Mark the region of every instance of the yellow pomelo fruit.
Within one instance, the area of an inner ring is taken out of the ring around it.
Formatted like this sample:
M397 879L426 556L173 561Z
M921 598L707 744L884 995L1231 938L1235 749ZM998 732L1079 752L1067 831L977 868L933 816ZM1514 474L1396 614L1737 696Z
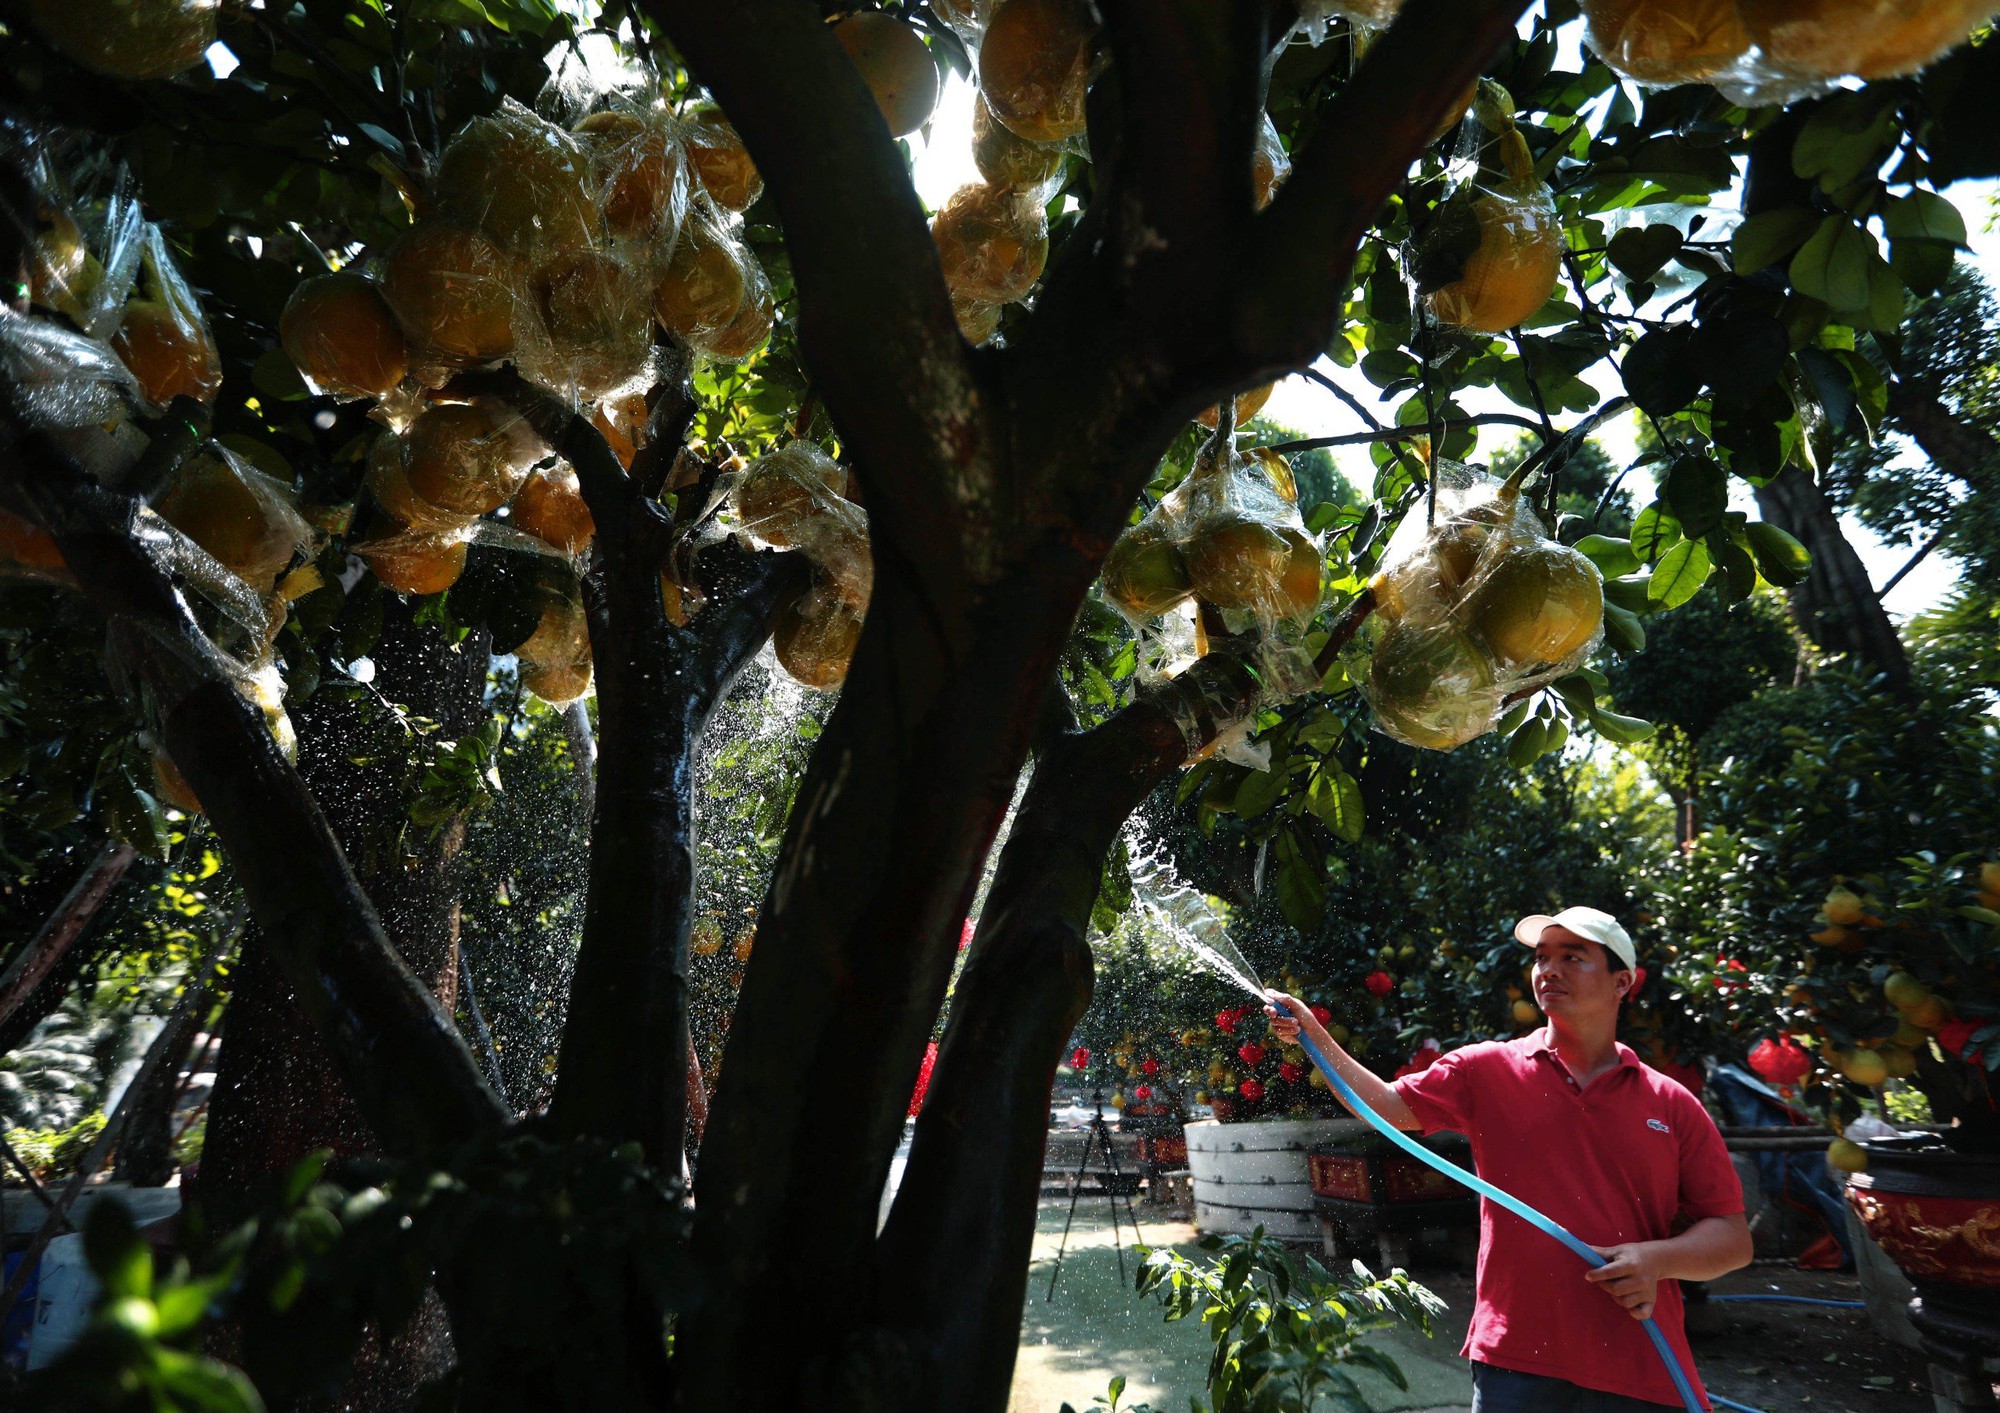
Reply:
M775 307L767 291L760 289L746 295L734 319L707 340L707 351L713 358L736 361L746 359L759 350L770 337L775 325Z
M1241 427L1253 418L1269 399L1275 387L1275 382L1256 387L1237 395L1235 402L1235 425ZM1211 430L1216 430L1220 416L1220 403L1202 411L1196 418L1199 424Z
M790 676L806 685L827 691L843 683L862 625L862 616L835 593L814 588L781 612L774 633L774 646L779 663Z
M1920 1004L1931 996L1929 988L1909 973L1898 971L1890 975L1883 984L1884 995L1891 1004L1899 1009L1907 1010Z
M762 194L763 180L741 139L719 110L710 108L695 112L688 134L687 157L692 170L712 199L725 210L740 212L747 209Z
M1465 261L1459 278L1427 295L1432 312L1441 323L1472 332L1499 333L1518 326L1543 308L1557 283L1564 245L1560 221L1548 190L1538 186L1529 192L1482 192L1472 199L1471 208L1479 229L1479 245Z
M978 50L979 88L998 119L1022 138L1036 142L1057 142L1083 133L1085 126L1085 102L1091 52L1097 28L1091 8L1084 0L1002 0L992 11Z
M1541 1013L1535 1004L1525 999L1511 1002L1510 1012L1513 1020L1518 1024L1532 1024L1538 1021Z
M550 595L534 633L515 649L524 686L546 701L559 705L579 698L588 691L592 680L592 661L587 622L581 602L565 594Z
M532 377L593 401L644 374L651 355L652 321L651 292L638 272L606 250L583 250L559 257L542 271L533 284L547 337L547 348L522 351L521 360Z
M729 327L741 311L749 291L739 253L723 231L704 222L693 222L683 231L654 295L654 312L663 328L693 342L702 340Z
M1042 273L1048 251L1046 216L1041 204L1029 196L980 183L960 187L933 220L932 231L947 285L956 299L1001 304L1026 296Z
M410 487L406 471L407 448L402 438L393 432L383 432L370 451L368 469L364 483L380 507L396 520L419 531L439 531L455 529L465 524L470 517L465 513L445 510L430 504Z
M1466 620L1503 669L1538 663L1562 663L1584 648L1598 632L1603 618L1602 578L1592 562L1573 548L1551 542L1516 545L1498 559L1464 602Z
M1823 905L1823 911L1829 923L1842 926L1851 926L1859 922L1864 912L1864 903L1860 896L1844 886L1836 884L1829 891Z
M1826 1155L1827 1165L1839 1171L1853 1173L1865 1171L1868 1165L1868 1158L1865 1150L1857 1144L1843 1138L1837 1138L1830 1145Z
M581 553L595 534L594 520L580 490L576 473L567 463L561 463L532 473L510 504L509 521L518 528L573 555Z
M1914 72L1965 40L1992 12L1991 0L1738 0L1743 22L1769 64L1783 72L1813 78L1830 78L1849 74L1865 78L1886 78Z
M405 474L411 489L422 500L444 511L470 516L484 514L507 502L517 491L534 456L535 445L523 422L508 409L483 399L468 404L434 404L412 421L406 436Z
M1934 1031L1949 1018L1950 1012L1942 1000L1934 994L1904 1012L1906 1020L1912 1025L1926 1031Z
M408 368L408 347L394 315L376 282L352 272L338 272L302 280L286 303L279 325L281 344L300 372L323 390L341 397L382 398L399 384Z
M1163 521L1150 516L1124 532L1108 554L1101 572L1101 584L1106 597L1130 618L1141 621L1154 619L1185 602L1191 593L1189 574L1180 550Z
M1054 178L1062 168L1063 150L1058 144L1033 142L1021 137L999 121L984 98L979 96L975 101L972 129L974 162L984 181L996 187L1017 190L1039 188Z
M835 35L871 92L892 136L902 136L922 127L935 107L939 93L938 70L927 47L913 26L881 10L862 10L849 15L835 26Z
M465 540L421 535L393 521L383 524L380 540L354 546L383 584L399 592L418 595L432 595L448 589L463 572L468 548Z
M1892 1078L1908 1078L1916 1072L1916 1058L1910 1049L1899 1047L1889 1047L1880 1052L1884 1062L1888 1076Z
M1280 532L1290 547L1287 566L1276 587L1274 603L1282 617L1308 616L1318 608L1322 591L1323 555L1318 544L1298 530L1287 527Z
M514 348L514 265L494 244L475 231L450 224L426 223L411 229L392 248L384 270L383 293L405 332L416 347L454 357L481 361L504 356Z
M1268 610L1275 600L1276 586L1290 568L1292 547L1278 528L1239 510L1225 508L1197 525L1182 551L1193 591L1198 598L1223 610Z
M435 212L440 219L481 232L506 254L537 261L590 247L600 228L588 156L579 140L561 129L524 114L473 120L446 146L435 179Z
M121 325L110 342L148 400L163 407L175 397L185 395L205 403L213 399L223 380L219 352L207 331L191 321L171 304L136 298L126 305Z
M593 157L593 166L601 189L605 225L613 237L651 242L670 234L677 190L683 189L687 163L682 147L663 128L647 122L636 113L620 110L606 110L586 116L573 130Z
M1747 52L1753 41L1739 14L1736 0L1583 0L1590 45L1615 70L1642 83L1664 85L1707 81L1726 70Z
M1427 627L1404 621L1390 624L1378 638L1371 654L1368 683L1369 698L1384 730L1407 743L1429 749L1450 750L1490 730L1494 667L1481 646L1470 635L1450 624Z
M35 25L56 49L87 68L120 79L162 79L181 73L200 63L217 36L218 4L207 0L30 0L29 11Z
M203 455L192 459L155 503L158 513L239 577L260 588L269 588L298 549L299 524L289 506L286 490L254 470L239 469L217 456Z
M1880 1052L1871 1048L1859 1048L1844 1057L1842 1071L1849 1080L1865 1087L1876 1087L1885 1082L1888 1077L1887 1066Z

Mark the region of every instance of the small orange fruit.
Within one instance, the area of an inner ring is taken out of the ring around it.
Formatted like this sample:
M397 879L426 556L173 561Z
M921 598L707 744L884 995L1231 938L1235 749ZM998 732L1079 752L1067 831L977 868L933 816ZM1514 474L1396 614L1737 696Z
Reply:
M417 347L453 357L482 361L504 356L514 348L513 263L482 235L468 228L435 222L414 227L393 246L386 264L382 291L406 334Z
M1183 549L1192 588L1196 597L1223 610L1252 611L1271 603L1274 587L1290 569L1293 546L1277 528L1240 509L1227 506L1204 518Z
M290 506L288 489L259 473L213 454L202 454L190 460L155 504L159 514L239 577L260 588L269 588L292 559L301 541L301 522Z
M1041 203L1030 196L979 183L960 187L934 219L932 229L946 282L955 299L1000 304L1026 296L1041 274L1049 251L1046 215Z
M463 513L444 510L427 502L410 487L406 471L407 447L404 437L385 430L371 448L364 483L379 506L397 520L419 531L456 530L471 517Z
M1103 565L1100 580L1105 596L1130 619L1141 622L1157 618L1186 602L1192 591L1188 570L1170 525L1160 516L1150 515L1124 532L1114 544Z
M134 377L145 398L162 407L175 397L185 395L205 403L212 400L222 383L220 355L208 331L169 303L147 299L135 299L126 305L121 325L110 342Z
M714 358L731 361L742 361L757 352L771 336L775 322L775 309L767 283L760 276L751 281L751 287L735 317L707 341L707 353Z
M1501 190L1481 190L1469 198L1469 211L1476 222L1478 245L1463 261L1458 279L1427 294L1432 312L1441 323L1476 333L1501 333L1520 324L1543 308L1557 283L1564 246L1561 223L1550 191L1533 176L1532 160L1519 133L1510 129L1499 138L1511 181Z
M1551 542L1514 545L1492 567L1464 603L1464 618L1502 668L1568 661L1595 637L1603 621L1602 577L1592 563L1574 548Z
M939 95L938 67L914 26L881 10L860 10L849 15L835 26L834 33L869 89L892 136L901 136L919 129L929 118Z
M1097 25L1086 0L1000 0L989 17L978 53L979 88L997 117L1016 134L1032 142L1057 142L1081 134L1085 128L1085 101Z
M286 352L302 374L327 393L344 397L381 398L394 389L407 371L408 351L404 336L378 285L353 272L338 272L306 279L295 288L280 318L280 338Z

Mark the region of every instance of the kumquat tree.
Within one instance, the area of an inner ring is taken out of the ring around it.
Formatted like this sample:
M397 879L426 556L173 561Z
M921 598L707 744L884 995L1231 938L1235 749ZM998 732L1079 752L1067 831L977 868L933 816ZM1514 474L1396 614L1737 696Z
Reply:
M1159 791L1245 832L1288 918L1327 906L1330 852L1396 805L1381 736L1435 754L1499 732L1517 772L1581 737L1632 747L1655 733L1609 686L1677 610L1782 590L1812 650L1908 686L1908 663L1827 498L1834 465L1898 426L1947 477L1993 455L1991 437L1905 367L1905 328L1968 241L1951 184L2000 174L2000 56L1982 0L1587 0L941 0L869 6L775 0L11 0L5 7L0 613L7 854L26 860L0 958L8 1044L53 1007L93 946L165 957L158 935L39 925L89 858L113 856L216 925L176 931L189 1024L221 1006L219 1079L178 1266L106 1223L91 1236L106 1299L81 1350L41 1377L52 1406L593 1408L1003 1409L1014 1364L1053 1076L1092 997L1091 921L1129 816ZM938 96L971 83L970 181L927 211L911 170L942 140ZM1306 439L1252 418L1275 382L1296 376L1333 391L1353 430ZM1572 475L1614 422L1641 448L1590 501ZM783 740L714 733L779 691L805 702ZM887 1223L877 1210L921 1065L929 1087ZM1312 454L1364 448L1374 480L1343 496ZM588 862L522 864L523 842L575 832ZM492 1043L532 1013L548 1044ZM561 923L560 949L509 941Z

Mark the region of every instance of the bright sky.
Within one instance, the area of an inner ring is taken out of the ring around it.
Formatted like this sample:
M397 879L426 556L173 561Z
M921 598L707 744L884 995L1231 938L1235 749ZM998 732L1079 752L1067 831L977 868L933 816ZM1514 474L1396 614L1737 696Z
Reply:
M980 180L969 151L974 88L954 73L948 81L932 121L929 145L912 136L915 186L929 209L936 209L962 184ZM1263 414L1310 437L1364 430L1360 422L1329 391L1306 379L1294 377L1280 384ZM2000 229L1996 229L2000 183L1966 181L1953 186L1948 194L1966 218L1972 250L1968 257L1987 279L2000 288ZM1902 620L1938 604L1951 588L1958 572L1949 560L1934 554L1901 582L1885 601L1891 614ZM1887 581L1913 553L1910 547L1886 545L1865 527L1848 518L1845 528L1878 585ZM1636 454L1636 418L1609 421L1597 436L1605 451L1621 464ZM1378 406L1378 391L1355 371L1339 370L1322 358L1317 367L1370 406ZM1336 449L1342 467L1357 485L1367 487L1374 472L1364 449ZM1461 394L1461 402L1470 413L1522 411L1495 392ZM1600 364L1590 378L1606 398L1618 391L1612 371ZM1488 429L1482 452L1513 442L1516 428ZM1626 481L1641 501L1649 493L1641 472ZM1752 509L1749 487L1736 483L1739 508ZM1724 226L1713 219L1704 236L1712 239ZM1640 208L1630 214L1643 222L1648 209ZM1685 216L1688 208L1666 208Z

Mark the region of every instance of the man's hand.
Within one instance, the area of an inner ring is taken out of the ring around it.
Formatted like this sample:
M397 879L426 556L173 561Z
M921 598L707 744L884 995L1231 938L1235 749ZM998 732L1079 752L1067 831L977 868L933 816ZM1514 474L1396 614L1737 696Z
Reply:
M1607 1260L1607 1265L1586 1271L1585 1278L1604 1289L1635 1319L1643 1320L1651 1316L1656 1300L1658 1283L1662 1276L1657 1243L1639 1242L1605 1248L1591 1247Z
M1312 1020L1309 1009L1298 999L1277 991L1267 993L1266 1013L1270 1020L1271 1031L1285 1044L1297 1044L1303 1022Z

